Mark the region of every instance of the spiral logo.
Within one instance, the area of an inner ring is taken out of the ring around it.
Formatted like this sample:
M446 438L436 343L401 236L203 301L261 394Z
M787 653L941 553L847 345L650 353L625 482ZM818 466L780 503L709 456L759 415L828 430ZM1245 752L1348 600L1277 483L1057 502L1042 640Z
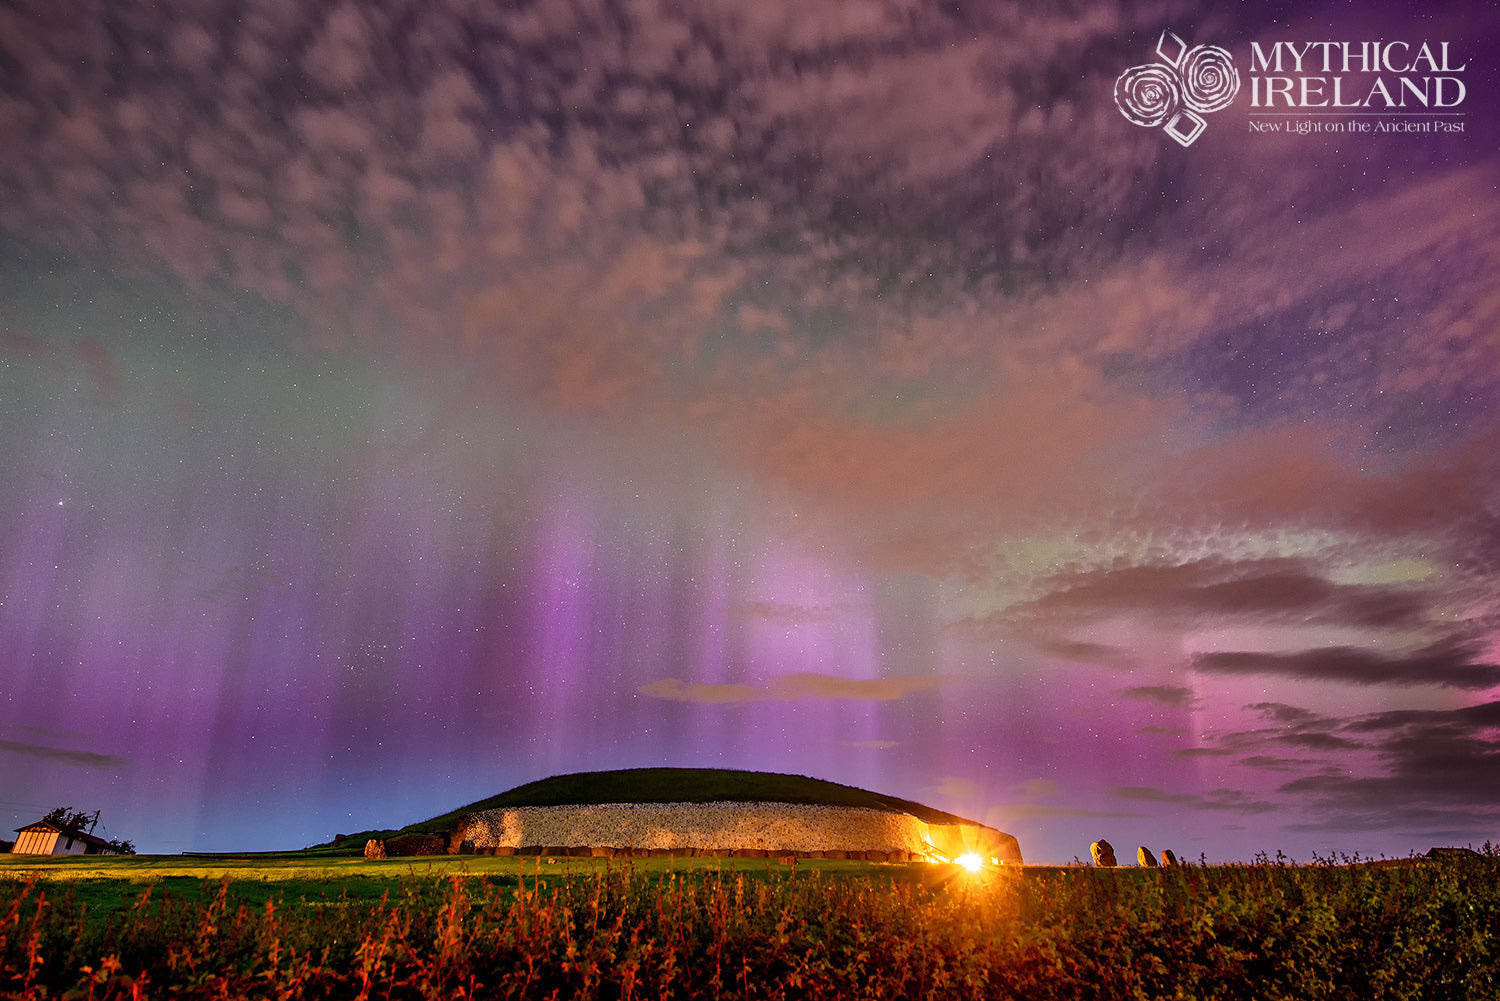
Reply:
M1206 130L1207 122L1201 115L1221 110L1233 102L1240 88L1239 74L1226 50L1213 45L1198 45L1191 48L1173 32L1167 31L1160 36L1156 51L1159 61L1132 67L1124 71L1115 81L1114 100L1122 115L1133 124L1145 127L1160 127L1183 147L1191 145Z
M1134 124L1145 127L1157 127L1177 112L1182 102L1181 88L1175 72L1169 67L1156 63L1130 67L1116 79L1114 95L1116 104L1123 116Z
M1186 52L1177 68L1181 76L1184 103L1191 109L1200 113L1212 113L1229 106L1239 91L1240 81L1238 72L1232 63L1230 53L1216 46L1198 45Z

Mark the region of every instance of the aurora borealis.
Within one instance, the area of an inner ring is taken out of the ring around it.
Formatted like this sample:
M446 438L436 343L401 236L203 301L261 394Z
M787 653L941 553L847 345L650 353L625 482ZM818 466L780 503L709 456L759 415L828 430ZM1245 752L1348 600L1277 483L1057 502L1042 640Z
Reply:
M1096 839L1231 860L1257 852L1399 854L1500 836L1500 409L1500 174L1495 25L1478 4L1067 3L1036 11L1010 4L435 0L19 3L0 8L0 809L14 829L59 804L103 812L103 833L150 852L279 849L418 820L551 773L655 765L749 768L809 775L932 804L1015 833L1028 860L1066 862ZM1250 43L1447 42L1467 96L1452 108L1252 108ZM1168 31L1227 50L1245 88L1186 146L1122 116L1113 87ZM1443 121L1443 131L1347 131L1343 125Z

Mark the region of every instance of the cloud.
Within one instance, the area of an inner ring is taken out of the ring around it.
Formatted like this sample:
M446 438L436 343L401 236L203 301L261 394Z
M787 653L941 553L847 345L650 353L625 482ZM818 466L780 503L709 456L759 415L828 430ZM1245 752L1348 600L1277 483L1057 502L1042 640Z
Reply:
M127 766L131 763L126 759L118 756L93 752L64 749L30 743L0 740L0 750L35 758L97 770L117 770Z
M752 686L740 684L691 683L675 678L665 678L637 688L641 694L670 701L715 704L733 704L760 701L765 698L764 693Z
M1244 708L1255 712L1267 720L1277 724L1302 729L1330 729L1339 725L1337 720L1300 707L1278 702L1262 702L1249 705Z
M95 337L76 338L64 346L31 335L21 330L0 323L0 358L11 358L29 362L57 375L64 374L70 367L76 371L88 389L92 401L103 406L116 407L123 403L127 386L125 372L115 350L106 340Z
M1193 657L1192 668L1206 673L1268 675L1366 685L1434 685L1474 691L1500 686L1500 666L1481 661L1479 644L1448 640L1404 654L1386 654L1375 650L1346 647L1334 647L1285 653L1235 652L1204 653Z
M1167 685L1156 685L1152 686L1133 686L1119 690L1121 698L1154 702L1173 708L1182 709L1191 707L1195 700L1194 690L1188 687Z
M1322 811L1358 808L1370 811L1388 811L1394 814L1403 804L1439 802L1481 810L1480 816L1495 816L1496 796L1500 789L1489 771L1500 759L1500 754L1491 746L1464 749L1464 753L1455 753L1453 748L1432 749L1429 753L1409 755L1396 763L1398 775L1363 777L1316 775L1297 779L1280 786L1281 793L1306 797ZM1405 784L1413 773L1438 780L1439 785L1431 789L1414 792ZM1438 763L1462 765L1465 770L1460 774L1435 771L1431 766Z
M960 622L961 629L980 639L1020 639L1042 651L1064 659L1118 669L1135 666L1153 655L1196 671L1201 676L1260 676L1365 686L1434 686L1478 692L1500 685L1500 667L1485 653L1486 608L1474 591L1493 571L1444 574L1431 570L1431 562L1400 558L1400 547L1356 556L1328 535L1318 556L1279 556L1239 559L1218 556L1184 562L1146 561L1122 552L1103 566L1085 566L1031 579L1025 586L1036 595ZM1120 693L1126 698L1152 698L1152 686L1137 686ZM1318 750L1334 746L1327 738L1302 737L1304 745ZM1484 549L1471 545L1465 557L1477 561ZM1401 573L1380 571L1382 567L1404 567Z
M1134 732L1140 735L1180 737L1186 735L1187 731L1181 728L1160 726L1161 725L1150 724L1139 728Z
M1500 728L1500 701L1491 701L1459 708L1438 710L1409 709L1393 710L1364 716L1349 724L1348 728L1354 732L1373 733L1423 727L1479 732Z
M1136 666L1138 658L1132 651L1119 646L1069 638L1037 634L1027 637L1042 651L1063 660L1085 663L1092 663L1115 668L1128 668ZM970 623L966 626L973 632L976 628L976 623Z
M1091 818L1122 819L1141 818L1144 814L1125 811L1112 811L1029 803L1016 803L993 807L986 812L985 824L1003 829L1007 823L1019 820L1033 820L1067 818Z
M875 679L852 679L807 672L799 672L776 677L762 687L743 684L719 684L691 683L675 678L662 679L640 687L638 691L642 694L671 701L717 704L774 701L792 701L809 698L883 702L898 700L945 684L951 679L931 676Z
M1273 725L1262 728L1205 735L1206 745L1173 750L1173 756L1184 759L1244 756L1250 759L1262 754L1261 760L1268 760L1267 752L1288 747L1333 753L1357 751L1367 747L1364 742L1356 738L1342 735L1346 721L1322 715L1288 704L1266 702L1245 707Z
M1057 780L1040 778L1035 778L1020 782L1013 790L1020 795L1021 801L993 807L986 812L986 823L1003 828L1005 824L1020 820L1031 820L1065 818L1134 818L1142 815L1136 813L1093 809L1075 806L1053 805L1036 801L1056 798L1067 794L1066 786Z
M764 113L803 134L823 128L822 150L835 166L850 170L860 161L881 163L886 173L883 183L892 187L955 175L973 167L990 147L1002 143L1012 127L1014 96L985 85L984 65L989 57L989 45L972 40L935 51L900 53L869 63L831 62L795 77L765 81L759 89Z
M558 3L499 10L461 1L429 5L416 17L382 2L301 10L259 0L238 7L66 29L42 2L5 24L17 99L4 106L39 143L0 153L6 230L167 270L207 297L257 293L302 315L313 335L363 351L372 332L418 349L452 351L492 391L597 420L602 428L692 426L724 460L814 508L868 565L969 578L1007 570L992 554L995 535L1097 518L1230 524L1395 520L1403 531L1447 525L1472 488L1416 510L1408 476L1357 471L1337 435L1308 435L1293 424L1216 425L1236 387L1164 391L1161 386L1212 382L1246 323L1315 322L1339 342L1316 355L1322 375L1347 372L1369 326L1354 308L1377 277L1452 288L1425 313L1372 319L1422 374L1403 377L1395 362L1370 378L1401 390L1498 367L1483 338L1497 307L1486 283L1496 214L1484 169L1444 171L1334 199L1301 199L1320 171L1279 169L1287 208L1265 204L1260 171L1216 171L1212 182L1179 175L1155 134L1128 126L1103 95L1161 14L1096 3L1063 12L872 4L840 7L636 4L610 18ZM1420 595L1333 589L1308 567L1161 592L1152 613L1275 615L1398 626L1425 612ZM1157 191L1200 183L1222 189L1162 217ZM1122 664L1106 646L1054 635L1061 656ZM1090 600L1087 591L1040 600L1035 613ZM1247 164L1267 164L1270 150L1239 140ZM219 95L210 114L197 98L210 78ZM1437 261L1475 260L1461 275ZM1454 486L1487 481L1458 470Z
M927 791L934 796L963 800L973 800L979 797L981 790L977 783L967 778L951 776L947 776L939 779L936 785L927 787Z
M56 374L61 374L64 370L62 353L57 346L8 325L0 325L0 356L31 362Z
M1059 575L1044 583L1045 595L1008 611L1014 617L1048 620L1134 614L1183 625L1241 620L1270 621L1391 628L1421 623L1431 601L1425 593L1411 588L1333 583L1308 560L1285 558L1235 561L1217 557L1179 564L1142 564Z
M1206 794L1184 793L1172 793L1152 787L1130 786L1110 789L1110 795L1123 799L1183 806L1193 810L1206 811L1223 811L1241 813L1258 813L1275 810L1277 806L1272 802L1256 799L1243 791L1231 789L1218 789Z
M771 697L780 700L807 698L843 699L874 701L894 701L922 692L931 690L949 682L950 678L929 676L874 679L851 679L813 673L795 673L778 677L767 687Z
M1247 707L1271 725L1263 728L1212 735L1207 746L1178 750L1176 756L1234 758L1238 765L1262 774L1284 773L1291 776L1275 789L1286 807L1303 813L1303 819L1287 822L1287 830L1310 832L1393 831L1421 837L1470 839L1487 836L1500 816L1500 701L1453 708L1392 710L1347 717L1331 716L1286 703L1264 702ZM1238 810L1256 799L1250 794L1220 790L1199 800L1141 786L1113 792L1128 799L1172 801L1198 809ZM1276 752L1289 747L1317 751L1321 757L1294 756Z
M1344 728L1369 739L1387 774L1374 776L1308 776L1282 786L1284 792L1310 796L1329 807L1376 809L1379 805L1437 807L1466 806L1492 813L1500 808L1500 702L1490 702L1454 709L1402 710L1371 714L1351 720Z
M1323 834L1336 838L1332 847L1345 842L1353 835L1378 832L1393 832L1406 837L1423 839L1410 847L1417 852L1425 846L1476 844L1489 839L1493 826L1500 818L1500 814L1471 811L1396 807L1366 812L1331 811L1318 814L1316 818L1284 825L1287 831Z
M1030 800L1055 796L1063 794L1065 790L1063 784L1053 779L1033 778L1018 784L1015 788L1023 798Z
M303 57L303 67L308 76L322 80L331 91L357 90L373 70L371 63L374 33L358 8L349 3L343 3L330 11Z
M1240 752L1240 749L1230 746L1222 747L1204 746L1175 749L1171 753L1175 758L1188 759L1207 757L1228 757Z
M839 399L847 389L868 393L813 358L794 389L777 392L774 405L764 398L739 426L734 449L765 484L800 500L831 536L847 538L868 563L881 568L962 577L997 570L981 548L998 534L1037 528L1055 519L1084 518L1099 502L1091 485L1124 477L1137 441L1165 423L1172 407L1107 385L1094 373L1054 362L1017 363L985 393L948 403L941 411L878 420ZM843 369L864 361L835 359Z
M1265 755L1252 755L1247 757L1239 759L1238 763L1246 767L1270 771L1290 771L1320 765L1319 761L1312 759L1288 758Z
M91 385L95 399L99 402L111 406L118 406L123 396L125 385L124 374L110 347L106 342L96 339L82 339L73 344L73 354Z
M1362 746L1359 742L1331 734L1312 732L1291 732L1278 735L1275 739L1279 743L1315 751L1341 751L1357 749Z

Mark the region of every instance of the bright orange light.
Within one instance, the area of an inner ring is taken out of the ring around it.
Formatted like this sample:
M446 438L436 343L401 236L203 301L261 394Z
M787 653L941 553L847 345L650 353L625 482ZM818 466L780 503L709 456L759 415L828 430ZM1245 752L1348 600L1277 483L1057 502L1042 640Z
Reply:
M983 864L982 858L973 852L960 855L955 861L960 865L971 872L976 872L980 870Z

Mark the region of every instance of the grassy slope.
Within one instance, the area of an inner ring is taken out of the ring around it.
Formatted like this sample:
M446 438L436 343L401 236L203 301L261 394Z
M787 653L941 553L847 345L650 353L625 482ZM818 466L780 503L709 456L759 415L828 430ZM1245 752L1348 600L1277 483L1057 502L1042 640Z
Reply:
M558 806L597 803L647 803L770 802L864 808L910 814L930 823L973 823L962 818L909 801L813 778L783 774L722 769L674 768L642 768L622 770L578 773L539 780L471 804L420 825L452 826L462 814L507 807Z
M864 808L912 815L925 822L940 824L975 822L910 801L836 783L800 776L741 770L686 768L640 768L561 775L535 781L402 829L403 833L452 830L464 814L506 807L559 806L602 803L709 802L767 802ZM366 832L346 839L387 836L393 832Z

